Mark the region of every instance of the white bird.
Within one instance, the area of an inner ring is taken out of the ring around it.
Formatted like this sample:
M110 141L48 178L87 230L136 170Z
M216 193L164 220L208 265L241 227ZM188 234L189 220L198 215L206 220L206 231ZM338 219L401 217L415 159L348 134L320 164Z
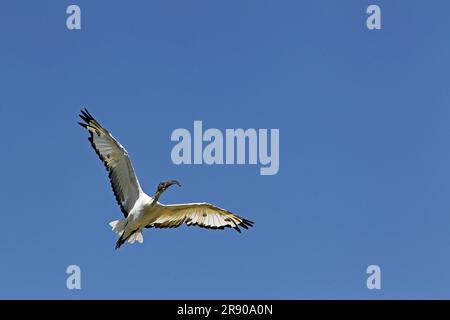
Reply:
M178 227L184 223L189 226L196 225L202 227L214 229L223 229L227 227L231 227L240 232L239 226L246 228L254 226L252 221L242 218L226 210L207 203L193 203L165 205L158 202L161 195L166 189L175 184L181 186L177 180L170 180L159 184L153 197L149 196L142 190L126 150L113 136L94 119L87 109L83 109L79 115L85 123L78 123L89 131L90 135L88 139L109 173L109 177L115 197L125 218L120 220L116 220L109 223L113 231L120 236L116 243L116 250L127 241L131 243L138 242L143 244L143 237L142 232L144 228L169 228Z

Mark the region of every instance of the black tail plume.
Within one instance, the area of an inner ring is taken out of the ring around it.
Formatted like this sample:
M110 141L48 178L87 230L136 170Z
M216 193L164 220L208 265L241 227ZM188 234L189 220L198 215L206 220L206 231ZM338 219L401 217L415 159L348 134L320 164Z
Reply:
M124 237L122 235L117 241L115 247L116 250L120 248L126 241L127 240L122 238Z

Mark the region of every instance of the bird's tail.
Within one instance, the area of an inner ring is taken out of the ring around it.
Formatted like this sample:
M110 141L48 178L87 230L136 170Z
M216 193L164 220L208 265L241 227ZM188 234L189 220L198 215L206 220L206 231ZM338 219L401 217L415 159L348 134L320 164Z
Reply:
M116 250L120 248L125 242L127 240L123 239L123 236L120 236L116 243L115 248Z
M118 220L110 222L109 224L112 228L112 232L113 231L120 235L119 239L117 240L115 248L117 249L119 248L127 241L131 244L132 244L136 241L140 242L138 243L143 243L143 236L141 230L137 230L131 234L127 236L124 232L127 224L127 220L125 219L121 219L123 220Z
M143 236L141 230L138 230L136 231L127 237L124 237L124 234L122 234L116 243L115 249L119 249L124 243L128 241L128 243L132 244L136 241L140 242L138 243L143 243Z
M121 236L122 236L125 229L127 223L127 219L123 219L119 220L112 221L108 224L112 227L112 231L116 233Z
M125 228L127 224L127 220L126 219L123 219L119 220L112 221L108 224L112 227L112 231L116 233L120 236L116 243L115 249L117 249L126 241L124 238L124 234Z

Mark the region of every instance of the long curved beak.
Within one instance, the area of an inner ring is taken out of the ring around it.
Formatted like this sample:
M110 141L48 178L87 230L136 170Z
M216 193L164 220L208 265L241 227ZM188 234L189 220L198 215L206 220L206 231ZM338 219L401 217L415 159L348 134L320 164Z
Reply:
M175 184L179 186L180 188L181 186L181 184L176 180L170 180L166 182L167 186L168 187L169 187Z

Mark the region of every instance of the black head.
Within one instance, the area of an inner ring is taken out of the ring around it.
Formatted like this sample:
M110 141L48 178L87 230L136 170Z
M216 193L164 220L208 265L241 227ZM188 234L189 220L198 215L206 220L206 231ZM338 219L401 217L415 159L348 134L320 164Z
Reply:
M181 186L179 182L176 180L167 180L169 181L159 183L158 187L157 188L156 193L160 194L166 190L171 186L175 184L179 186L179 187Z

